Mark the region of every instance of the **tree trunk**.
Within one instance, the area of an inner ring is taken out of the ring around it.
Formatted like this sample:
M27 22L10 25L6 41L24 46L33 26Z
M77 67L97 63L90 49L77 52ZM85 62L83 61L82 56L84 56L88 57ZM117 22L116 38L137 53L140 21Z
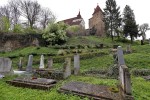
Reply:
M133 36L132 35L130 36L131 40L131 45L133 42Z

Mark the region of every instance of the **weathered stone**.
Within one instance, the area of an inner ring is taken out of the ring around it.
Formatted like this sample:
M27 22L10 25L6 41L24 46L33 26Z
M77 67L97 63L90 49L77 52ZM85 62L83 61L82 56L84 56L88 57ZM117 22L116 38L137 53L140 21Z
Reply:
M23 66L22 62L22 59L24 58L20 57L18 65L18 68L21 72L22 69L22 64Z
M32 67L33 59L33 55L29 55L28 63L26 69L27 72L32 72Z
M6 82L12 85L20 87L24 87L36 89L45 89L43 90L47 89L48 89L48 90L56 84L56 81L52 79L40 78L33 78L35 77L31 78L32 77L28 78L17 78L13 80L9 81Z
M63 77L65 78L69 77L71 74L71 58L66 58L65 61L63 68L63 74L64 72Z
M48 69L52 69L53 65L53 59L50 57L48 60Z
M7 74L8 73L9 74L11 72L12 68L12 61L8 58L6 58L0 57L0 74Z
M42 68L44 68L44 57L45 56L41 55L40 62L40 67L39 65L40 70Z
M132 52L131 49L131 45L127 45L126 52L127 53L131 53Z
M74 74L77 75L79 73L80 69L80 59L79 54L75 54L77 55L74 55Z
M131 80L129 71L127 66L125 65L121 65L119 69L119 73L120 77L119 75L120 79L120 86L121 90L120 88L120 95L122 99L123 97L123 100L133 100L133 96L130 94L132 94L131 85ZM126 99L129 98L131 99Z
M59 90L59 92L70 93L71 93L81 96L85 97L89 97L91 100L91 98L95 100L120 100L119 95L117 92L118 92L118 91L117 87L116 89L114 88L101 85L95 85L87 83L81 82L70 82L62 86ZM115 91L112 90L114 89Z
M33 46L37 46L38 47L39 46L39 42L37 38L35 38L32 43Z
M117 55L119 67L121 65L125 65L125 62L123 56L123 51L121 46L118 46L117 51Z

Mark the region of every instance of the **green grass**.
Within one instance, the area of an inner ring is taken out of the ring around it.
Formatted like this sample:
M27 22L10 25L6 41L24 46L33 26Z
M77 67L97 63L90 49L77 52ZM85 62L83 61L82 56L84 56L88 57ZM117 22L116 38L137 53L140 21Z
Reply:
M4 81L9 80L14 78L16 77L10 76L3 79L1 79L0 84L0 100L90 100L87 98L80 98L79 96L75 96L71 94L67 94L59 93L56 91L64 84L71 81L79 81L93 84L102 85L106 85L112 87L116 87L118 83L118 80L112 79L105 79L92 77L80 76L74 76L72 75L71 77L65 80L63 80L59 81L55 87L50 90L46 91L42 90L38 90L34 89L23 88L11 86ZM150 83L149 81L145 81L143 78L139 77L132 77L132 93L135 99L136 100L149 100L150 98Z
M64 84L70 81L80 81L88 83L97 84L113 86L113 87L116 86L117 81L112 79L102 79L91 77L84 77L84 78L81 76L72 76L68 79L63 81L59 81L57 85L55 85L57 86L51 89L52 90L47 91L32 89L24 88L14 87L9 85L5 83L5 81L13 78L14 77L3 79L0 81L0 100L87 100L89 99L85 98L84 99L79 97L80 96L73 96L72 94L68 94L68 95L62 93L58 93L57 90Z

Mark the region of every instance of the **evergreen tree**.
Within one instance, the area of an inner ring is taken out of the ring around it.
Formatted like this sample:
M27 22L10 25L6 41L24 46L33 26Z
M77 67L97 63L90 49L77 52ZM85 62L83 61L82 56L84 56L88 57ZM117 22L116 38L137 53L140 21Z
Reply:
M122 21L121 17L119 9L120 11L120 7L117 7L116 1L114 0L107 0L106 3L106 8L104 8L104 18L105 26L105 30L107 34L107 36L111 36L113 42L113 37L117 32L118 33L118 29L121 25L121 19ZM119 38L119 33L118 35L117 33L118 36Z
M133 11L130 7L131 6L126 5L126 7L124 9L123 15L124 15L123 19L124 25L124 29L123 30L125 37L130 36L131 40L131 42L132 44L135 36L137 39L138 32L138 25L136 24L134 12Z

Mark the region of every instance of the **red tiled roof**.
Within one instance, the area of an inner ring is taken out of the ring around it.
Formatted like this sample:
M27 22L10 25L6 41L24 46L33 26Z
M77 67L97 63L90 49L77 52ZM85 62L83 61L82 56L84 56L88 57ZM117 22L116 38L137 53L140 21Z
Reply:
M101 11L102 12L101 8L100 8L98 4L97 6L94 10L94 13L91 15L93 15L98 12Z
M82 19L82 16L80 14L80 10L77 16L78 17L71 18L64 20L62 20L63 22L69 25L79 25L80 24L82 20L78 20L78 19ZM75 20L76 20L76 21L75 22Z

